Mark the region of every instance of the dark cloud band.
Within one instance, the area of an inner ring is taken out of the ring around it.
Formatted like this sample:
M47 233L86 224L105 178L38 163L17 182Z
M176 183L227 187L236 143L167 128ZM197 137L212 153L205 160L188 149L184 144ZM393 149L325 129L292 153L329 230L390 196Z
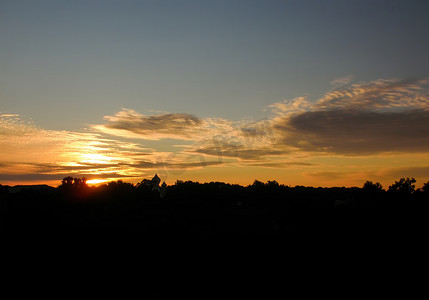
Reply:
M273 127L282 135L282 142L286 145L290 145L305 151L318 151L342 154L367 154L385 152L424 152L429 151L429 111L423 110L417 110L398 112L380 112L352 110L331 110L327 111L315 111L298 114L280 121Z

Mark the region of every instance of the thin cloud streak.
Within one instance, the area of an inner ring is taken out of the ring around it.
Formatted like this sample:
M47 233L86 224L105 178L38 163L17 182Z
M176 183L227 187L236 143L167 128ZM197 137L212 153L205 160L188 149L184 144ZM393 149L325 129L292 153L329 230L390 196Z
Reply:
M248 161L257 160L261 160L267 157L272 156L278 156L288 154L283 150L274 150L269 148L249 149L243 145L236 145L224 143L221 143L213 145L206 145L202 147L192 150L193 153L203 154L208 156L217 157L220 159L224 157L227 158L236 158L242 160L250 160Z
M406 177L429 177L429 167L427 164L426 166L412 167L391 168L390 168L383 171L383 176L390 176L395 178Z
M271 162L267 161L265 162L251 163L247 162L242 165L246 166L257 167L274 168L278 169L279 168L284 168L284 169L300 167L311 167L319 165L317 164L305 162Z
M5 181L19 182L34 181L58 181L58 183L65 177L72 175L78 177L84 177L89 180L94 179L132 179L138 176L125 175L120 173L100 174L88 174L84 173L74 174L67 173L61 174L26 173L22 174L0 174L0 180Z
M345 177L350 175L350 173L337 172L329 171L316 171L314 172L304 172L303 175L305 176L312 177L323 180L334 180L341 179Z

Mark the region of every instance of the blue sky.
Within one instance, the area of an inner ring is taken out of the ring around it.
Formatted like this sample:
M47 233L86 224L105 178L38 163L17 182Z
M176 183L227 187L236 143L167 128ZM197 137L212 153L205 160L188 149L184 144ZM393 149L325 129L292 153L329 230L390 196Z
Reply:
M316 100L331 88L330 82L336 78L351 75L355 81L426 76L429 69L429 37L427 33L429 5L426 1L57 1L18 1L0 1L1 68L0 82L2 110L32 117L39 125L55 129L78 129L86 124L97 122L105 115L114 113L124 107L144 112L151 111L186 112L202 117L214 116L237 120L244 118L260 118L264 108L271 103L304 95Z
M325 184L352 184L364 177L388 181L407 168L429 179L429 168L419 166L419 162L428 158L426 114L429 109L429 17L429 1L333 1L204 1L129 1L0 0L0 135L16 144L0 143L0 172L3 176L52 178L74 168L80 175L100 163L119 179L121 167L135 177L139 166L145 166L148 174L157 166L157 161L173 160L167 164L172 168L193 167L202 160L214 167L205 169L205 177L228 181L248 173L240 183L248 182L254 174L265 174L262 179L285 178L299 184L312 184L313 180ZM403 133L398 125L402 122L412 124L424 134L414 136ZM46 150L42 144L53 145L42 165L38 163ZM375 133L369 137L357 126L364 122L366 131ZM192 180L203 170L187 172ZM37 142L31 142L30 132L38 135ZM388 161L374 156L390 154ZM121 161L115 168L107 163ZM142 155L149 155L146 161L141 160ZM384 146L376 145L381 139ZM58 148L62 143L67 149ZM125 153L121 149L135 151Z

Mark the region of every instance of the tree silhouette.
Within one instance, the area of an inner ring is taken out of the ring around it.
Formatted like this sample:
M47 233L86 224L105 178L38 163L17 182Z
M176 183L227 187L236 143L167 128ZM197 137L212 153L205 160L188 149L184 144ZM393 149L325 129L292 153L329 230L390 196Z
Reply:
M366 181L362 188L331 187L287 186L274 180L265 183L258 180L247 186L236 185L219 182L202 183L190 181L177 180L175 184L162 187L161 194L153 190L151 180L145 178L138 184L128 183L121 180L113 181L98 186L88 187L85 178L63 177L57 189L44 189L37 186L13 190L9 186L0 185L0 226L9 230L42 230L61 233L61 230L92 228L120 229L145 233L149 236L159 236L196 233L207 239L210 235L237 234L247 237L253 234L266 237L280 237L293 233L332 233L344 235L354 232L363 232L367 234L378 234L382 231L396 234L400 230L424 231L428 205L429 181L415 192L415 178L402 178L390 186L387 193L379 182Z
M383 189L382 185L378 182L374 183L371 181L366 181L363 186L363 188L365 191L372 192L382 191Z
M275 188L279 187L279 183L277 181L273 180L274 181L267 181L266 186L270 187Z
M395 183L390 186L389 187L388 191L391 192L397 192L405 194L411 194L415 192L415 187L414 183L417 181L413 178L408 178L408 176L405 180L405 178L401 178L399 181L395 181Z
M61 184L59 187L60 190L67 192L80 192L86 190L87 190L88 186L86 182L88 180L84 177L80 178L74 178L70 176L69 176L62 179Z
M74 178L70 176L63 178L61 182L61 186L71 186L73 184L73 180Z
M87 186L86 181L88 180L84 177L80 178L74 178L73 182L74 188L79 190L81 189L85 189Z
M423 192L428 193L429 193L429 181L425 183L424 183L423 187L421 189Z
M258 180L254 180L253 184L252 185L253 187L258 188L262 188L266 185L264 183Z

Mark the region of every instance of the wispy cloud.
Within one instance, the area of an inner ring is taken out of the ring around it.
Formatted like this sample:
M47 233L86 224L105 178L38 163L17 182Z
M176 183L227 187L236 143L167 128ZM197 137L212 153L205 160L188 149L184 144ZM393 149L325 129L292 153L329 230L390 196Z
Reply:
M331 83L336 87L319 100L312 102L306 97L299 97L270 105L273 115L265 120L250 122L234 122L222 119L201 119L191 115L168 113L150 116L143 115L132 110L124 109L113 116L106 116L107 124L93 126L102 132L120 136L155 140L165 138L171 138L192 141L193 145L185 147L184 152L199 154L212 157L254 161L258 160L262 161L268 157L281 157L297 151L350 155L365 155L388 152L425 152L429 150L429 104L428 79L400 80L378 80L371 82L351 83L353 77L349 75L335 80Z
M284 162L268 161L264 161L262 162L258 162L254 163L250 162L247 162L243 165L248 166L258 167L275 168L286 168L284 169L291 168L295 168L300 167L298 168L315 166L318 165L313 163L294 161L296 162L290 161L292 162Z
M338 88L342 86L346 85L352 82L353 78L353 75L348 75L346 76L340 77L335 79L330 82L334 87Z
M131 164L127 164L127 165L135 168L160 170L165 169L188 169L201 168L207 166L212 166L221 165L225 163L221 161L207 161L203 160L197 161L177 161L166 159L161 159L157 158L155 162L149 161L137 161Z
M280 104L273 105L276 115L272 120L272 126L280 143L285 146L292 146L301 151L312 151L350 155L366 155L384 152L429 152L429 104L428 79L396 81L390 80L380 80L369 83L355 84L348 88L330 92L312 106L300 99L296 100L298 105L289 102L285 103L284 109L279 111ZM294 109L302 103L307 104L299 111Z
M314 108L319 109L358 109L385 110L390 109L425 108L429 107L429 96L427 88L428 79L410 79L408 80L378 80L367 83L357 83L347 87L331 91L318 101Z
M275 156L284 155L288 153L284 150L278 150L267 147L250 148L244 144L233 144L223 141L216 141L212 143L207 143L191 150L191 152L202 154L215 157L218 157L218 159L227 158L236 158L242 160L261 160L269 156Z
M19 182L28 181L43 181L58 180L58 183L61 177L55 174L46 174L31 173L27 174L0 174L0 180L5 181Z
M5 181L10 181L20 183L18 182L35 181L56 181L60 183L61 179L67 176L74 175L69 173L65 174L55 174L33 173L24 173L22 174L0 174L0 180ZM131 179L137 176L132 176L118 173L100 174L91 174L79 173L78 176L80 177L84 177L89 180L92 179L106 179L113 180L118 178L123 179L127 179L125 178Z
M1 178L17 179L34 178L59 178L63 175L68 175L92 177L92 176L112 178L119 174L124 177L134 176L140 172L131 166L133 162L144 157L153 158L152 149L147 149L135 144L106 138L97 133L91 132L80 132L47 130L40 128L18 116L14 115L6 118L0 118L0 173L5 175Z
M292 114L290 113L295 113L307 111L311 109L313 105L306 97L296 97L298 98L291 99L287 99L281 102L277 102L270 105L268 107L272 109L274 113L278 116L282 116Z
M2 113L0 111L0 118L8 118L15 117L19 117L19 116L18 114Z
M332 180L341 179L349 175L351 175L342 172L324 171L317 171L313 172L304 172L303 175L305 176L312 177L324 180Z
M123 109L113 116L107 116L103 117L109 122L107 124L99 125L95 125L92 127L104 133L123 137L138 138L152 140L156 140L164 138L170 138L182 140L192 140L199 136L204 129L202 120L190 114L176 113L169 113L157 115L144 115L130 109Z
M429 177L429 167L427 164L426 166L422 166L416 167L417 166L411 167L390 168L389 168L383 171L383 176L390 176L395 178L408 177Z
M226 162L217 159L213 160L184 152L179 146L177 153L160 151L156 149L145 148L140 143L125 141L119 138L107 138L100 132L85 131L81 132L47 130L40 128L18 116L12 114L0 119L0 168L1 180L13 181L32 180L58 180L69 175L78 177L115 179L116 178L135 178L151 176L156 172L168 173L172 170L189 170L222 165ZM173 123L178 121L176 117L172 118L170 113L168 117L163 119L174 119ZM159 118L154 121L155 123L159 123ZM178 130L178 124L174 129Z
M350 84L351 76L334 80L335 89L316 101L312 101L306 96L271 104L271 115L264 120L246 121L234 121L218 118L199 118L190 114L176 113L157 113L153 115L145 115L130 109L123 109L114 115L105 117L106 123L92 125L90 130L76 131L57 131L40 128L13 113L0 113L0 168L1 180L57 179L68 175L92 178L131 178L136 179L149 176L156 172L164 174L183 174L184 170L198 170L205 167L253 167L287 169L310 178L325 180L341 180L355 172L363 172L359 167L349 169L350 173L333 170L322 170L317 157L341 156L368 157L380 153L429 153L429 96L427 79L407 80L377 80L372 82ZM426 176L426 168L413 168L414 173ZM175 139L175 145L166 147L164 139ZM404 170L390 170L398 176ZM391 176L387 172L379 176Z
M158 115L148 116L141 114L129 109L124 109L113 116L106 116L105 119L109 121L106 125L93 125L94 130L124 138L137 138L145 140L156 140L168 138L173 139L192 141L194 144L190 146L185 146L184 153L191 153L216 157L219 161L223 158L230 158L256 160L268 156L285 154L284 149L280 150L270 148L266 145L272 143L272 131L268 121L244 122L234 122L218 118L209 118L201 119L188 114L167 113Z

